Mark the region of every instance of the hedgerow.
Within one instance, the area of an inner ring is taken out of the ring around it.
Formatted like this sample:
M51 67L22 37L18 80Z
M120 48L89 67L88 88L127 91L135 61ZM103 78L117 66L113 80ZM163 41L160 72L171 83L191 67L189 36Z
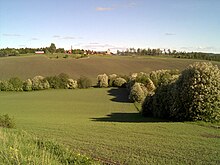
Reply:
M180 121L194 121L198 120L215 122L213 121L220 121L220 71L217 66L212 65L214 64L208 63L203 62L201 63L195 63L191 65L181 73L180 77L176 80L171 78L166 82L170 82L168 84L162 85L156 89L155 94L152 96L146 97L145 101L142 107L142 111L143 115L152 115L156 117L168 118L173 120Z

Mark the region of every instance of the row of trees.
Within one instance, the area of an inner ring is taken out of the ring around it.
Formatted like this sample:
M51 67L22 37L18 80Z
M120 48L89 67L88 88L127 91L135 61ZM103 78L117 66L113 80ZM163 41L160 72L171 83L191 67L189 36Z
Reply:
M220 54L207 53L197 52L191 52L179 51L168 49L162 49L164 50L157 48L159 49L149 49L151 48L146 49L142 49L138 48L138 49L133 48L129 48L124 51L121 51L117 50L117 55L137 55L143 56L147 55L152 56L170 56L176 58L181 58L194 59L198 59L214 61L220 61Z
M220 71L217 66L215 66L210 63L195 63L191 65L186 69L179 74L177 71L163 70L156 71L149 74L143 74L132 79L130 83L134 84L130 89L130 97L133 96L133 101L136 101L142 103L142 111L141 113L145 116L151 116L169 119L179 121L183 121L187 120L192 121L198 120L209 121L220 121Z
M97 76L97 86L101 88L112 87L127 87L130 100L142 104L142 108L141 113L145 116L151 116L169 119L179 121L191 120L192 121L198 120L209 121L220 121L220 72L219 68L211 63L201 62L203 63L194 63L180 73L178 70L163 70L153 71L148 74L143 72L139 73L134 73L129 76L122 76L114 74L109 75L103 74ZM81 77L77 80L72 79L66 74L62 73L56 76L47 76L49 77L35 76L34 78L23 81L17 77L12 78L7 81L0 81L0 91L25 91L40 90L52 88L55 89L65 89L88 88L92 86L92 81L86 77Z
M51 88L54 89L69 89L84 88L88 88L92 86L92 82L89 78L85 77L81 77L77 80L74 80L70 78L67 74L61 73L61 74L54 76L42 77L44 76L35 76L34 78L23 81L20 78L16 77L11 78L8 80L0 81L0 91L23 91L42 90Z
M178 121L193 121L198 120L215 122L213 121L220 121L220 71L218 67L210 63L200 62L202 63L195 63L191 65L186 69L180 73L178 70L162 70L154 71L148 74L143 72L139 73L135 73L126 78L122 78L114 74L108 76L105 74L99 75L97 78L99 87L106 87L111 86L126 87L129 91L129 99L134 102L142 103L142 108L141 113L145 116L150 116L168 119ZM120 85L116 84L119 82L116 80L120 80Z
M65 52L64 48L60 48L56 49L56 47L54 43L51 43L50 47L40 48L17 48L19 49L12 48L8 48L0 49L0 57L14 56L18 56L20 54L24 54L35 53L35 51L44 51L46 54L51 53L52 53L52 54L56 52L59 53L63 53Z

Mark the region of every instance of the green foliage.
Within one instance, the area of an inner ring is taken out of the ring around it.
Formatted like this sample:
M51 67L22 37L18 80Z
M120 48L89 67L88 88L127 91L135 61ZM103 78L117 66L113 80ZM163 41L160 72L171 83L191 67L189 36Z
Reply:
M145 73L142 72L138 73L135 75L134 74L130 76L134 78L132 79L135 79L135 83L136 82L144 84L148 81L149 77L149 75Z
M69 75L68 75L64 73L60 73L58 76L59 80L60 80L60 84L59 87L63 89L67 88L67 85L69 81Z
M54 156L57 157L58 161L62 164L66 164L70 165L74 164L81 165L79 164L89 165L95 163L92 161L93 160L89 158L80 154L75 154L68 149L63 147L58 144L55 143L51 141L47 141L41 140L38 139L36 143L39 148L39 149L43 149L51 153L53 153Z
M119 77L115 79L114 84L115 87L126 87L126 85L127 81L123 78Z
M13 88L13 91L22 91L23 90L22 85L23 87L23 81L17 77L12 77L14 78L9 79L9 83L12 84Z
M110 87L113 87L115 79L118 77L116 74L112 74L108 76L108 83Z
M57 76L52 76L44 78L48 81L48 84L49 82L51 88L58 89L64 89L68 88L69 78L69 76L67 74L63 73L62 73Z
M77 81L72 79L68 79L68 81L67 88L70 89L75 89L79 86L78 85Z
M146 97L144 102L142 106L142 114L145 116L152 116L156 117L169 119L170 117L170 108L171 108L173 103L172 92L173 84L170 84L166 85L162 85L155 89L157 90L153 91L156 93L152 95L149 95Z
M195 63L184 70L179 78L175 81L169 76L166 78L170 79L163 84L157 88L154 95L147 97L143 105L142 113L145 115L152 115L156 117L167 118L179 121L193 121L198 120L215 122L216 121L220 121L220 71L217 66L215 66L210 63L201 62L203 63Z
M14 128L15 127L15 123L13 119L11 117L10 118L8 114L4 114L6 115L0 115L0 127L7 128Z
M166 85L174 81L178 78L179 72L178 70L159 70L155 71L152 71L150 74L150 78L153 82L156 87L163 85Z
M174 100L174 108L170 109L172 110L171 115L173 119L180 120L191 120L216 121L220 121L220 71L218 67L213 65L210 63L200 62L202 63L195 63L191 65L185 70L182 73L175 85L176 89L174 97L177 99Z
M40 76L35 76L32 80L32 89L35 90L41 90L50 88L50 84L48 82L44 77Z
M69 149L53 141L47 141L43 139L39 139L35 136L31 135L24 131L10 130L0 129L0 148L1 146L0 155L0 164L38 164L69 165L78 165L82 164L86 165L99 164L99 163L92 160L92 159L78 153L79 154L77 154L73 152Z
M3 80L5 81L1 81L0 84L0 90L3 91L13 91L14 89L12 84L7 81Z
M56 52L56 47L54 43L51 43L50 47L49 48L50 53L52 53L52 54Z
M32 91L32 83L31 79L28 79L24 81L23 86L23 91Z
M101 88L104 87L108 87L108 76L105 74L101 74L103 75L98 75L97 78L98 81L97 86Z
M143 84L139 83L135 83L131 88L129 96L129 99L134 102L137 102L142 103L147 95L147 93L148 93L146 88Z
M88 77L82 76L77 80L78 84L78 87L81 88L90 88L92 86L92 82Z

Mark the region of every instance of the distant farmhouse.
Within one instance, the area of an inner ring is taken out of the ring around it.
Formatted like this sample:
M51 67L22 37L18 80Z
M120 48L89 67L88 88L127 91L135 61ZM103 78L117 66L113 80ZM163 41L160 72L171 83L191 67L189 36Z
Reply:
M35 51L35 54L44 54L44 51Z

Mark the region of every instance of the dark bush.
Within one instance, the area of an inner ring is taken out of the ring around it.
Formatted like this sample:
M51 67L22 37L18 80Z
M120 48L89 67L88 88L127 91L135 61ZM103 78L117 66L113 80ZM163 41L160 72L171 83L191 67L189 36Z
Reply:
M60 81L58 76L50 76L45 78L48 82L50 84L50 88L59 89L60 87Z
M12 77L14 78L9 79L9 83L12 84L13 88L13 91L22 91L23 90L22 86L23 88L23 81L17 77Z
M78 87L81 88L90 88L92 85L92 81L88 78L84 76L80 77L77 81L78 83Z
M67 74L63 73L62 73L57 76L52 76L44 78L48 81L49 85L50 83L50 88L59 89L65 89L69 86L68 85L69 80L68 82L69 76Z
M14 89L12 84L7 81L1 81L0 84L0 90L3 91L13 91Z
M69 76L67 74L63 73L62 73L58 75L58 77L60 81L60 88L62 89L66 89L67 88Z
M0 127L9 128L14 128L15 127L15 123L13 119L11 118L10 118L8 114L4 114L6 115L0 115Z

